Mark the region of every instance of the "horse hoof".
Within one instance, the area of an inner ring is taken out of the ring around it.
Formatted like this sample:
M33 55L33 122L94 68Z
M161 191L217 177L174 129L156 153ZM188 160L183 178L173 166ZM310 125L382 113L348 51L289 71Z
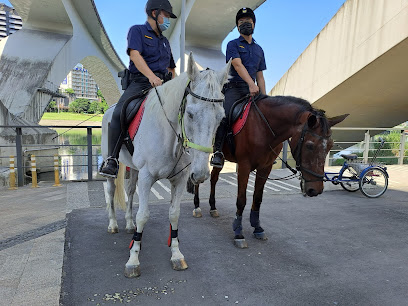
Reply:
M243 249L244 248L248 248L248 247L247 243L245 239L234 239L234 245L239 248Z
M119 231L117 227L113 228L108 227L108 233L113 234L120 232Z
M210 210L210 213L211 217L216 218L220 217L219 216L219 214L217 210L216 209L214 210Z
M261 232L257 233L253 233L255 238L261 240L266 240L268 239L265 233L266 232Z
M197 208L193 210L193 217L197 218L201 218L202 216L201 208Z
M185 260L183 259L178 259L174 260L171 260L172 265L173 269L178 271L187 269L188 267L188 266Z
M141 274L140 270L140 266L137 266L134 265L130 266L125 266L125 270L124 273L125 277L130 278L135 278L140 276Z
M128 229L127 227L126 232L128 234L133 234L135 232L135 228L132 228Z

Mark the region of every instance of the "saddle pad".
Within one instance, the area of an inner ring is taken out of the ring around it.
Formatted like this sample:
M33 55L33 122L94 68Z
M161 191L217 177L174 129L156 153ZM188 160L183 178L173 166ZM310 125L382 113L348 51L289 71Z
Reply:
M252 103L252 101L250 101L246 106L241 116L239 116L237 120L233 123L232 128L233 136L237 135L242 129L244 126L246 122Z
M131 140L133 140L137 132L141 122L143 115L146 98L145 98L136 114L136 115L131 122L128 129L129 137L130 135Z

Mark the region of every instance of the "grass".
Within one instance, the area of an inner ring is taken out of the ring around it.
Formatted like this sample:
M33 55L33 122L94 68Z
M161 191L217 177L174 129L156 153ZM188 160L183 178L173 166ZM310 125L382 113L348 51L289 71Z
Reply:
M82 121L86 120L96 122L101 122L103 117L104 116L100 114L96 115L90 114L80 114L67 112L55 113L49 113L47 112L43 114L42 120L65 120L78 121Z

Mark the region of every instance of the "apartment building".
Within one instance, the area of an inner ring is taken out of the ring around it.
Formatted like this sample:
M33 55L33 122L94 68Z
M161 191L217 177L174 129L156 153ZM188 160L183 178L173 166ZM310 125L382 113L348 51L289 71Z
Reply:
M3 3L0 3L0 40L1 40L17 31L18 30L22 28L22 21L21 17L17 14L16 10L10 7Z

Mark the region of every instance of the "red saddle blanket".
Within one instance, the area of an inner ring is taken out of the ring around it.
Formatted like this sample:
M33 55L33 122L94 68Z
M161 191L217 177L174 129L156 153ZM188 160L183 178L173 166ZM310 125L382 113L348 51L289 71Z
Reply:
M250 101L245 107L244 111L243 112L235 122L233 123L232 128L233 136L237 135L242 129L244 126L246 122L252 103L252 101Z
M137 132L141 122L143 115L145 107L145 102L147 98L145 98L136 114L136 115L132 121L131 122L128 129L129 135L131 139L132 140L133 140Z

